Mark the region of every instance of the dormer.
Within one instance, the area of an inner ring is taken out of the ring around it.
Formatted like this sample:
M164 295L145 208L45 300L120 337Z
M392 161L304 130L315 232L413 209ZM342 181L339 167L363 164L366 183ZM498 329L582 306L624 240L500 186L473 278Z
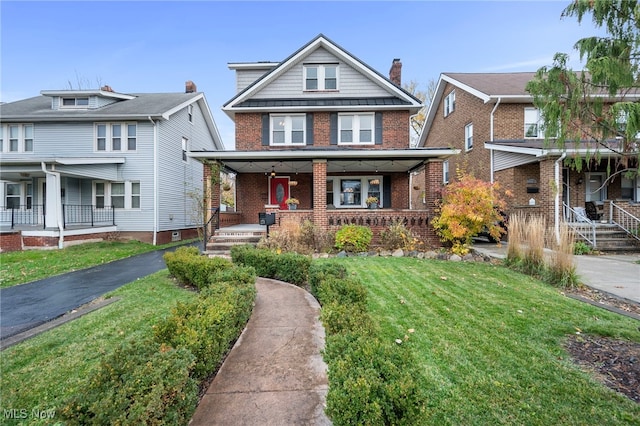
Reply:
M124 100L134 99L135 96L128 95L114 92L109 86L104 86L98 90L47 90L41 91L41 94L51 98L51 110L67 110L90 110L95 109Z

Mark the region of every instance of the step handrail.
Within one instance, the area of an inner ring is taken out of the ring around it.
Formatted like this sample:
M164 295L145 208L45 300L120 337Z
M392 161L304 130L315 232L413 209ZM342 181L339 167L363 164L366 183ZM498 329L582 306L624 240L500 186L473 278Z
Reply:
M640 219L636 217L611 201L609 204L609 215L611 223L615 224L626 232L630 236L640 242Z
M597 244L596 239L596 223L588 218L583 208L573 208L563 202L564 214L565 222L569 228L570 228L578 235L582 238L595 249Z

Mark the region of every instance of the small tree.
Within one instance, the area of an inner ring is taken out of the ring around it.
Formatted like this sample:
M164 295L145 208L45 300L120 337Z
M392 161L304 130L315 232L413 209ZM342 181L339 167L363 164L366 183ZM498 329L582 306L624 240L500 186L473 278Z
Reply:
M501 236L505 231L499 224L503 219L501 215L507 205L500 192L499 183L492 184L478 179L457 169L457 181L451 183L442 190L442 197L436 209L436 215L432 221L435 230L443 242L452 243L452 252L462 255L467 254L473 238L486 228L491 236L499 241ZM508 192L503 196L509 196Z

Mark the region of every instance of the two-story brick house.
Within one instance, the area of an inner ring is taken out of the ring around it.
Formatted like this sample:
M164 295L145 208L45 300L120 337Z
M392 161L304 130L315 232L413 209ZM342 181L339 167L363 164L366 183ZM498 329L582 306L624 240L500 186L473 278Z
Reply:
M236 123L236 150L207 153L189 153L195 158L218 161L226 170L236 174L236 223L257 224L260 212L276 212L277 222L285 218L309 219L324 229L335 228L346 223L366 224L375 229L396 219L404 220L420 234L426 237L432 199L441 185L442 161L456 152L447 148L410 149L410 118L420 110L422 102L401 88L401 61L394 60L387 78L321 34L280 62L230 63L228 67L236 72L237 94L224 105L223 109ZM411 189L419 186L424 193L419 204L410 198ZM377 197L376 210L369 210L366 202L369 197ZM286 202L290 196L300 201L294 212Z
M183 93L117 93L107 86L94 90L45 90L39 96L0 105L0 215L2 230L2 251L34 247L62 247L74 240L89 240L116 236L160 244L179 239L194 238L202 221L202 211L198 204L203 192L203 164L186 156L189 150L216 151L224 148L204 95L189 80Z
M600 208L601 219L609 221L614 220L611 205L622 207L638 216L640 196L640 178L629 179L623 175L607 180L607 157L617 155L613 150L600 147L601 161L589 163L580 173L564 165L564 158L568 156L586 156L594 150L593 142L587 140L558 149L544 142L543 120L538 109L533 106L533 96L525 90L527 84L536 74L532 72L514 73L442 73L438 81L434 98L427 113L425 123L418 142L419 147L446 146L459 149L461 153L444 164L445 174L454 179L458 167L483 180L500 183L503 187L511 190L514 195L510 202L510 213L521 211L545 216L549 225L576 218L575 207L579 213L590 202Z

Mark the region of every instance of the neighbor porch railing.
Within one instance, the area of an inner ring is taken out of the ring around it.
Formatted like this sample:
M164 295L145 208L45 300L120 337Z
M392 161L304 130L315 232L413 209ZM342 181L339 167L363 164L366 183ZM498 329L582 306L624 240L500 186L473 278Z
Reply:
M611 222L620 227L632 237L639 241L640 241L640 219L622 208L611 201L609 204L609 215Z
M17 225L41 225L44 227L45 220L44 219L44 205L21 205L9 207L1 206L0 209L0 225L5 226L10 226L12 230Z
M115 226L114 210L113 206L108 206L97 208L92 205L79 205L63 204L63 225L65 228L69 225L88 225L92 226L101 225L111 225Z
M568 227L575 232L594 248L596 248L596 224L588 218L584 208L573 208L564 203L563 204L565 221Z

